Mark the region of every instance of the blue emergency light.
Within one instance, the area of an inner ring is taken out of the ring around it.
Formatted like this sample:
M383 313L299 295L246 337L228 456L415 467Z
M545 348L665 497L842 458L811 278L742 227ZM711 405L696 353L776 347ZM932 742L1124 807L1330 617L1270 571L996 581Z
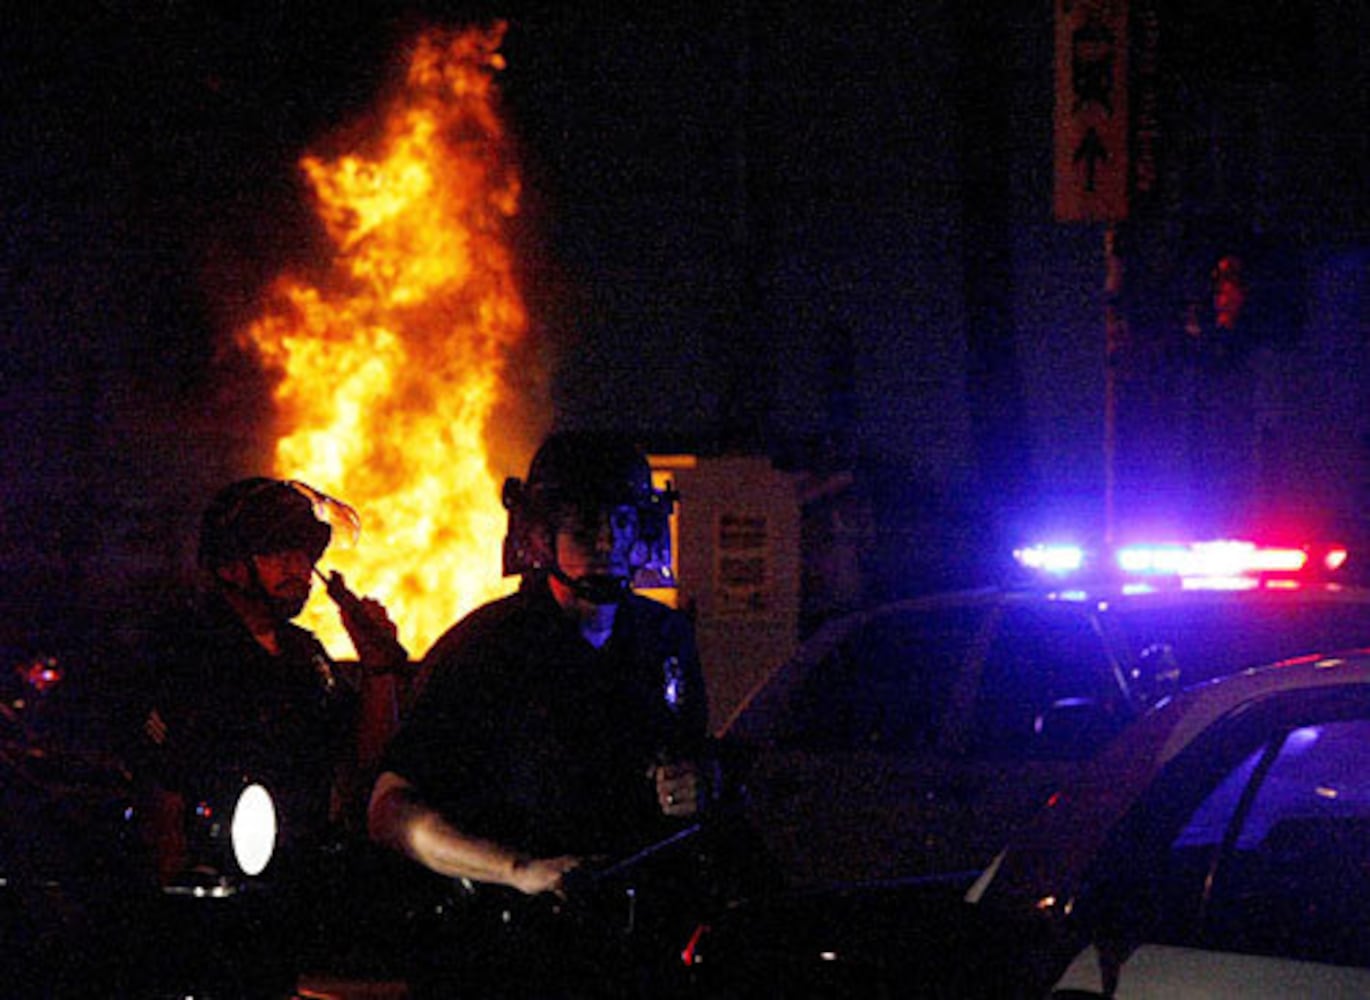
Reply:
M1081 546L1070 544L1041 544L1014 550L1014 559L1025 568L1052 574L1069 574L1079 571L1084 565L1085 551Z

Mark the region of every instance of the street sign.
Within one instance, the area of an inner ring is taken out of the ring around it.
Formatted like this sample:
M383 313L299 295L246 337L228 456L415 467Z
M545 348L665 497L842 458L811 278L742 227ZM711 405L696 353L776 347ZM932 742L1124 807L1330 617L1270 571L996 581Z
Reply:
M1128 0L1054 0L1055 20L1054 197L1054 214L1058 221L1118 221L1127 217L1129 165L1128 136Z

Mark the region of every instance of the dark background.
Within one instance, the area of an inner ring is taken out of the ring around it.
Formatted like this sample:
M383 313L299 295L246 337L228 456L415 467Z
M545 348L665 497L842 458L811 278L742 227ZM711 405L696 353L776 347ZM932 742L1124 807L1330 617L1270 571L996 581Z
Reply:
M0 556L6 645L85 627L121 605L153 601L182 566L201 502L223 480L260 467L268 443L269 407L259 375L220 348L227 333L253 313L262 283L312 251L318 239L296 163L306 149L374 103L401 43L423 24L509 18L501 85L524 171L525 293L536 324L561 347L550 391L560 421L628 430L656 449L758 453L819 479L844 470L894 553L944 536L1004 539L1043 520L1098 528L1103 486L1102 228L1051 219L1052 9L1048 2L600 5L572 10L555 5L236 3L52 3L0 14L4 109L0 166L0 413ZM1366 363L1365 4L1133 2L1158 27L1159 180L1120 229L1132 336L1120 361L1118 506L1135 521L1183 516L1213 524L1270 515L1311 530L1365 535L1370 492ZM1206 297L1207 273L1220 254L1241 253L1261 281L1239 336L1217 338ZM938 550L949 580L974 575L974 558ZM871 593L932 585L890 572ZM1197 305L1198 337L1185 333L1186 310Z

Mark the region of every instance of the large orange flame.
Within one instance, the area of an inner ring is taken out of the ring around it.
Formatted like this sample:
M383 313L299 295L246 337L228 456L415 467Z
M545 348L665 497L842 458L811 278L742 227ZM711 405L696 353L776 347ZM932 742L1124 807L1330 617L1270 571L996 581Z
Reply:
M305 156L301 162L334 254L322 278L312 283L287 274L275 281L262 315L239 336L278 377L274 392L280 427L274 460L277 475L298 478L352 504L362 516L363 532L351 550L335 544L324 559L357 589L384 600L410 652L420 654L459 615L508 588L499 571L504 521L496 469L516 466L489 453L493 414L507 410L505 375L529 325L514 273L506 223L518 210L520 182L498 112L494 82L503 25L455 31L426 31L414 44L400 92L383 108L375 134L337 157ZM350 649L319 587L302 620L336 651Z

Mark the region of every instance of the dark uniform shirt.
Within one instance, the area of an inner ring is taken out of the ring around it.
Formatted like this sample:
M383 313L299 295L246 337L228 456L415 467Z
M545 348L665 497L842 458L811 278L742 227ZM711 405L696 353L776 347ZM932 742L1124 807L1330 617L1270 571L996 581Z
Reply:
M544 580L532 580L517 593L476 610L443 636L424 659L424 690L405 726L391 743L382 767L408 779L427 802L463 831L500 842L534 856L622 856L670 833L679 823L661 816L651 770L662 754L688 756L702 748L707 719L705 689L691 625L681 613L635 594L619 606L611 637L600 650L591 646L556 603Z
M166 724L166 739L146 759L153 781L181 794L191 808L203 800L221 808L245 780L259 781L270 790L277 804L282 846L288 848L318 840L328 826L337 763L346 745L356 698L338 679L327 653L312 633L290 623L279 627L280 656L269 655L222 599L210 595L202 606L163 629L151 654L157 689L155 708Z

